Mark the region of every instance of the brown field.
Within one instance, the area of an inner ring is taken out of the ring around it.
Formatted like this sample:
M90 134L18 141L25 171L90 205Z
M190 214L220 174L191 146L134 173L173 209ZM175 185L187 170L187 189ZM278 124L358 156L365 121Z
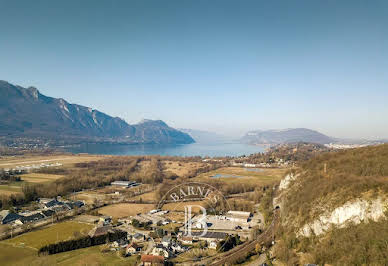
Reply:
M18 194L22 195L22 192L20 191L11 191L1 188L0 189L0 196L4 195L5 196L18 195Z
M206 203L203 201L186 201L188 202L184 202L168 203L163 205L162 210L167 210L171 211L184 212L185 206L190 205L200 205L202 206ZM191 211L196 213L200 211L199 208L193 207Z
M11 195L22 194L21 185L24 182L12 182L12 183L0 185L0 195L10 196Z
M73 197L72 195L72 199L81 200L86 202L86 204L91 204L95 202L96 200L98 201L102 201L106 198L104 194L93 192L95 191L85 191L77 193Z
M46 183L51 182L63 177L63 175L46 174L40 173L29 173L27 174L23 174L21 177L23 181L34 183Z
M153 191L146 193L136 196L130 199L137 200L143 199L141 200L146 201L156 202L157 200L157 193L156 191Z
M119 192L124 194L127 192L141 193L145 191L149 191L152 187L151 185L147 184L141 184L141 185L129 188L122 187L118 186L110 186L110 185L94 190L94 193L105 194L110 194L115 192Z
M84 214L83 215L79 215L74 218L73 221L84 223L93 224L95 224L99 221L100 217L98 216L96 216Z
M103 207L98 210L98 213L104 215L111 216L114 218L121 218L130 216L134 216L139 213L145 213L155 208L154 204L142 204L122 203L118 203L120 204L116 204Z
M164 215L164 217L168 218L168 219L176 221L180 221L183 222L184 220L184 214L185 213L181 212L170 211L170 212Z
M202 166L204 166L207 164L196 162L189 162L169 161L163 161L163 163L164 171L168 171L174 173L179 176L183 176L187 174L192 170L196 169Z

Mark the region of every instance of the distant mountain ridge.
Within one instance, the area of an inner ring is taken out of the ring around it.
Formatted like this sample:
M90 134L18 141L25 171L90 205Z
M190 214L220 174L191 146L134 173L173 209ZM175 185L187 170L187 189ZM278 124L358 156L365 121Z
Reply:
M240 140L244 143L253 144L282 144L286 143L307 142L313 143L324 144L330 143L335 141L334 139L314 130L303 128L289 128L291 129L273 130L262 130L250 131L244 136Z
M231 139L225 136L212 132L200 130L183 128L179 128L179 130L190 135L196 142L201 143L217 143L228 141L232 140Z
M112 117L100 111L87 107L75 104L71 104L63 99L48 97L42 94L34 87L25 88L13 85L5 81L0 81L0 136L11 137L36 137L40 136L56 138L76 138L131 143L186 144L195 142L189 135L180 131L170 127L161 120L146 120L134 125L130 125L122 119L118 117Z

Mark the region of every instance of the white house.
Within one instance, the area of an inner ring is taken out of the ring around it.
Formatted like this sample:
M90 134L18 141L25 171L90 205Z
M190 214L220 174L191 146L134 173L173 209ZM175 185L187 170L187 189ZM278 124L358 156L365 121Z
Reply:
M215 241L211 241L208 246L209 249L217 249L217 243L219 242Z
M163 246L161 245L157 245L159 246L154 247L151 253L153 255L159 256L163 256L165 258L169 258L169 253L167 249Z

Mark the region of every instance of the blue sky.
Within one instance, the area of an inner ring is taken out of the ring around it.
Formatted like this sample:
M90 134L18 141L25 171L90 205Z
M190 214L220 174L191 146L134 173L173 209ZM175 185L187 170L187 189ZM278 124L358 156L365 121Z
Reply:
M160 119L175 127L193 128L231 134L243 134L246 130L303 127L315 129L332 136L341 137L388 138L388 1L226 1L205 0L149 1L0 1L0 79L24 86L35 86L44 94L91 107L134 123L143 118Z

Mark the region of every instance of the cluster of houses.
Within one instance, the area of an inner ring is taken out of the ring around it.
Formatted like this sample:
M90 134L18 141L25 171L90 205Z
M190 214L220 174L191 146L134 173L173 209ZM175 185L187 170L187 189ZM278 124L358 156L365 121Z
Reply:
M210 249L217 249L218 243L226 238L228 234L224 232L219 232L209 231L205 233L199 230L191 232L191 235L185 235L182 231L176 234L169 232L163 230L163 234L155 239L150 239L151 232L164 222L168 222L164 216L169 211L156 210L152 210L145 214L141 214L125 219L118 219L118 226L112 226L111 221L111 217L107 216L100 217L97 226L88 233L92 237L107 234L114 229L128 232L126 239L121 239L110 244L110 249L113 251L123 250L126 256L141 255L141 265L163 265L166 260L173 258L189 250L194 245L199 242ZM132 223L135 218L141 223L145 223L150 225L149 230L141 231L135 228ZM240 215L245 217L245 213L232 213L236 219Z
M22 225L28 223L38 222L51 217L57 213L63 213L84 206L84 202L80 201L63 201L56 198L49 199L45 198L42 198L38 200L40 207L36 210L32 211L28 211L16 213L6 210L0 211L0 218L1 224Z
M228 235L227 233L223 232L217 232L209 231L204 234L203 235L203 231L193 231L192 233L191 231L191 236L180 235L178 239L180 240L182 244L189 245L193 244L195 242L202 241L206 241L208 249L216 249L219 242L225 239Z
M162 237L161 243L160 243L153 247L153 248L150 254L156 256L162 256L166 259L173 257L188 250L187 246L182 245L177 241L170 236L171 235L167 235Z
M31 170L35 170L43 168L53 167L57 167L62 166L62 164L57 162L55 163L46 163L36 164L21 166L16 166L16 167L11 169L7 168L4 169L5 172L8 173L12 172L15 173L21 174L27 172L28 172Z
M241 163L233 162L232 161L231 166L237 167L252 168L271 168L275 166L280 167L284 167L290 164L288 163L290 162L284 160L280 158L276 158L274 162L275 163L270 163L264 162L256 164L248 163Z
M125 250L124 254L127 256L137 255L143 253L142 260L143 265L147 265L148 262L152 263L155 261L163 262L167 259L175 256L179 254L188 250L188 248L180 243L176 238L174 238L170 235L166 235L161 238L160 242L155 244L150 237L138 232L134 234L127 234L127 237L124 239L120 239L110 244L110 248L112 251ZM116 227L112 226L111 221L108 216L102 216L98 222L97 226L90 231L89 234L90 237L94 237L108 234L109 232L113 232L113 230L123 230L123 227ZM145 247L149 245L152 245L146 251Z

